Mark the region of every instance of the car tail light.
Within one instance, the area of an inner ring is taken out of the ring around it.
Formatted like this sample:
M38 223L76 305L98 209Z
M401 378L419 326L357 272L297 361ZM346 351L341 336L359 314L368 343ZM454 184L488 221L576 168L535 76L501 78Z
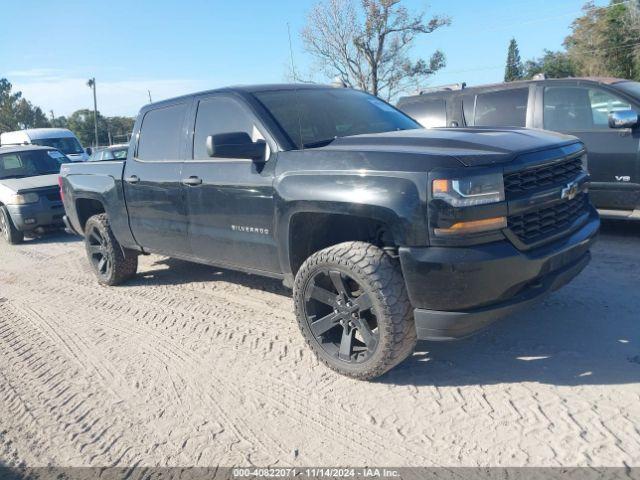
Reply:
M63 179L62 176L59 176L58 178L58 182L60 193L61 200L65 201L64 200L63 183Z

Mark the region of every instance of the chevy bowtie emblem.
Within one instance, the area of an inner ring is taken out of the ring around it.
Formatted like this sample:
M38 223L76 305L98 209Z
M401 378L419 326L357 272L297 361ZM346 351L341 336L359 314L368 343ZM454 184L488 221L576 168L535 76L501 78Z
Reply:
M567 184L565 188L562 189L561 194L561 199L565 199L570 200L574 199L580 191L579 184L576 180Z

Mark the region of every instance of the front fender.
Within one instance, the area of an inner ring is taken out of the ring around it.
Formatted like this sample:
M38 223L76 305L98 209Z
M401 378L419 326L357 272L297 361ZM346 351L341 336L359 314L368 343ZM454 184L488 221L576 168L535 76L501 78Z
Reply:
M397 245L404 246L427 245L427 230L425 212L427 175L401 172L375 174L371 172L364 174L356 171L351 173L339 172L317 172L296 172L282 175L275 181L276 215L275 223L280 246L280 262L285 272L289 272L289 230L292 217L299 212L309 213L338 214L371 219L384 223L392 234Z

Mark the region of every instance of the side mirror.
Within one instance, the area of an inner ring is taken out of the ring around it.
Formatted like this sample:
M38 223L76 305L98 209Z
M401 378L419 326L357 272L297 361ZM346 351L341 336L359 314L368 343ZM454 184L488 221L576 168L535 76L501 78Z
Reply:
M266 151L266 143L263 139L253 142L250 136L245 132L231 132L207 136L206 141L207 153L209 157L239 159L250 159L255 161L264 159Z
M608 118L609 127L616 129L629 128L633 128L638 125L638 113L633 110L622 110L618 111L610 112Z
M89 156L91 156L93 152L92 148L90 147L86 147L85 149L85 153Z

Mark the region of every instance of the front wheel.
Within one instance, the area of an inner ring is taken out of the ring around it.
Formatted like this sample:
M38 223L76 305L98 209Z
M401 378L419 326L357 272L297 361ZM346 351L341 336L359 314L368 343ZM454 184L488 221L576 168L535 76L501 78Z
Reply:
M339 373L358 379L372 379L385 373L412 354L416 341L416 332L410 304L398 262L376 246L363 242L345 242L317 252L308 258L297 273L294 286L294 296L296 315L301 330L308 344L322 362Z
M0 233L7 243L13 245L21 243L24 241L24 233L18 230L15 226L12 220L6 207L3 205L0 209Z
M88 219L85 228L85 246L88 258L99 283L111 286L120 284L134 276L137 272L138 262L138 255L135 251L122 248L113 234L106 214L99 214Z

